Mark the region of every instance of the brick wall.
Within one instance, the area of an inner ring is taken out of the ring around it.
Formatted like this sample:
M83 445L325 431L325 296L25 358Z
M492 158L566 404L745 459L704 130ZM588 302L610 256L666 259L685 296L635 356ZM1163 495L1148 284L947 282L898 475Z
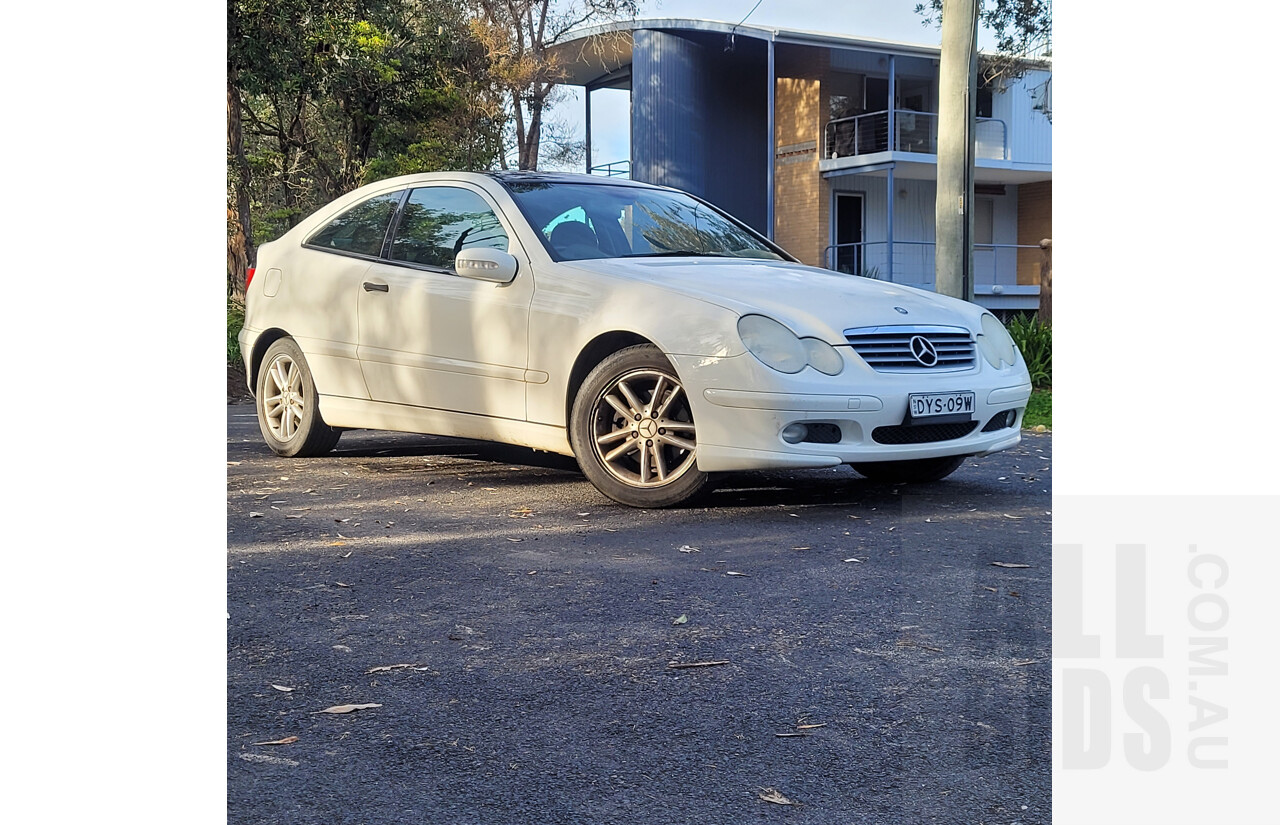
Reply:
M1042 239L1052 238L1052 181L1020 185L1018 189L1018 245L1038 245ZM1040 266L1043 256L1039 250L1019 249L1017 263L1017 284L1039 285Z
M775 91L774 240L806 264L823 266L823 252L827 243L830 203L829 187L819 174L818 163L826 111L821 92L821 83L818 79L778 77Z

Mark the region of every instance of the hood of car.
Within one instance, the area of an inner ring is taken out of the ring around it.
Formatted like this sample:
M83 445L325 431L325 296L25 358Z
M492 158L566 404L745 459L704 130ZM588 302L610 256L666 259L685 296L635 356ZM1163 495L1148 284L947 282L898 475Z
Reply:
M711 303L741 314L765 314L787 325L800 336L816 336L833 343L844 343L843 330L855 327L890 325L958 325L977 331L983 309L977 305L923 290L783 261L763 261L710 257L702 258L617 258L567 262L561 265L595 275L646 282L682 296Z

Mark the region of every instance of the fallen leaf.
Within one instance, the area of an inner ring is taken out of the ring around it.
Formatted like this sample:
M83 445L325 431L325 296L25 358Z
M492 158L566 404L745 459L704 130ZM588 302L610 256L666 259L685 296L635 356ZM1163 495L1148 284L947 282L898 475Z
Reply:
M998 589L993 587L986 586L982 586L983 588L984 589L994 593L998 593Z
M381 704L373 703L365 704L349 704L333 706L317 712L312 712L312 715L323 713L336 714L344 714L359 710L383 707Z
M775 789L771 788L765 788L760 791L758 798L764 801L776 804L785 805L798 805L798 803L789 799Z
M366 671L366 674L371 674L381 672L388 672L400 669L421 669L419 665L405 663L383 666L376 666Z
M995 566L1005 568L1028 568L1032 565L1017 563L995 562L991 562L991 566Z
M524 540L521 538L506 537L509 542L521 542Z
M277 740L252 743L253 745L258 746L283 745L291 744L299 741L299 737L295 736L291 736Z
M792 550L799 551L803 551L812 549L808 546L798 546L792 548Z
M686 614L681 614L680 616L673 620L672 625L682 625L688 622L688 618Z
M700 552L699 548L693 547L689 545L684 545L679 548L679 552L686 553Z
M796 726L798 730L814 729L824 727L828 724L826 723L820 723L816 724L799 724Z
M295 688L274 684L272 684L271 687L279 691L286 692L292 692Z
M300 764L297 760L288 759L255 753L243 753L239 755L242 760L252 762L296 767Z
M260 512L251 511L248 518L260 518L264 517L264 514Z
M775 733L775 737L807 737L812 735L808 733L794 732L786 732L782 733Z
M727 571L725 575L735 577L750 577L750 574L743 573L734 571Z
M712 661L685 663L680 663L672 662L668 664L668 668L673 669L679 669L701 667L706 667L731 664L729 660Z
M1003 517L1009 519L1018 520L1026 517L1020 516L1015 516L1004 512Z
M849 558L842 560L847 563L850 562L858 563L862 563L862 560L855 558Z
M352 587L348 584L339 581L334 583L336 586L346 588Z

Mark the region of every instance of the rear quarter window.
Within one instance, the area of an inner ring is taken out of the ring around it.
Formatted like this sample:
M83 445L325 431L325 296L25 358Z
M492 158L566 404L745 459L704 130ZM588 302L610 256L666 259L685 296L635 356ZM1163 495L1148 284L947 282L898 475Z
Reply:
M402 196L401 191L372 198L355 205L332 220L308 239L305 245L347 253L376 257L380 255L389 223Z

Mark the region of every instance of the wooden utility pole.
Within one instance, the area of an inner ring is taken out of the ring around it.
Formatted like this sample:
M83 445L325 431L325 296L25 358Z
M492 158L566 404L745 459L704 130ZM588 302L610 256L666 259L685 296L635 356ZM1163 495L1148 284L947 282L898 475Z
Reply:
M1038 318L1042 323L1051 324L1052 318L1052 272L1051 253L1052 243L1051 239L1042 239L1039 245L1044 255L1040 265L1040 292L1039 297Z
M972 301L975 295L972 272L974 133L977 63L976 45L978 0L944 0L939 85L939 118L935 266L937 293Z

